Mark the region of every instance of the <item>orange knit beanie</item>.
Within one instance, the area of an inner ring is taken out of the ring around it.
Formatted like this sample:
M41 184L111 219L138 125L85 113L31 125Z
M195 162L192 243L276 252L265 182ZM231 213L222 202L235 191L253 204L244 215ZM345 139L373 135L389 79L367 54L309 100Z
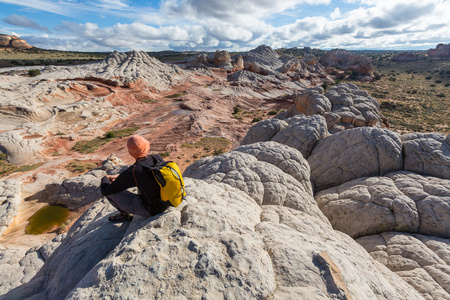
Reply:
M127 146L129 153L132 157L137 158L145 157L148 153L150 149L150 142L141 136L137 135L134 135L129 138L127 142Z

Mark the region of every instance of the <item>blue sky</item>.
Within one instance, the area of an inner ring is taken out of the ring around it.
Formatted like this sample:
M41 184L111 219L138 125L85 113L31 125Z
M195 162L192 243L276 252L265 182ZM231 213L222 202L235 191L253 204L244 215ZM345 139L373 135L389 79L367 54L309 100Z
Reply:
M141 50L151 51L170 50L189 50L212 51L219 49L234 51L246 51L263 44L276 48L287 47L309 47L325 49L339 48L350 49L381 49L406 50L434 48L438 43L450 43L450 0L346 0L342 1L322 0L163 0L159 1L121 0L0 0L0 33L19 36L34 46L47 49L82 51Z

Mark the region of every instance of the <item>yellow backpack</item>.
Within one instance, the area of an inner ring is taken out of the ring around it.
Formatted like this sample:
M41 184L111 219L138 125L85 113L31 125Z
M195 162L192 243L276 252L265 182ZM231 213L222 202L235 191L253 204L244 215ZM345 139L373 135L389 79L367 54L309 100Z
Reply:
M181 172L178 166L175 162L171 161L167 161L158 165L151 169L154 176L161 188L161 199L164 201L169 201L176 208L185 198L186 194L184 182Z

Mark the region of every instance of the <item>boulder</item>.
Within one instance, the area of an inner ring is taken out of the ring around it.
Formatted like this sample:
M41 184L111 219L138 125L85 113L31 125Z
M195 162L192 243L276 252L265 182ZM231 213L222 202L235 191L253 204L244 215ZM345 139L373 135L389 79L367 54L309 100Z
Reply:
M0 276L0 295L2 295L13 289L30 281L41 268L51 255L59 246L66 235L65 233L57 236L50 241L43 245L33 247L28 250L20 248L16 249L4 249L0 244L0 265L2 272L2 276Z
M363 246L372 257L388 268L417 290L424 299L450 299L450 239L440 238L418 234L413 234L394 232L387 232L379 234L361 237L355 240Z
M246 145L254 143L261 142L270 141L279 131L288 126L288 124L286 121L273 118L272 119L268 119L261 121L250 127L246 135L241 142L241 145Z
M311 178L316 192L332 187L337 186L351 180L362 177L382 175L394 171L403 170L402 145L399 135L391 130L372 127L361 127L338 132L319 141L308 159L311 169Z
M21 183L12 179L8 179L0 182L0 237L6 229L11 223L13 219L16 215L19 209L19 206L22 200L21 193Z
M287 145L300 151L306 160L310 155L312 150L320 140L328 136L329 135L325 118L319 115L309 116L306 117L299 115L286 120L290 124L281 130L271 139L272 141Z
M316 87L295 95L294 99L295 103L289 110L289 115L303 114L307 115L322 114L327 120L328 129L333 133L340 131L340 127L348 128L368 126L372 126L383 127L383 123L384 117L379 110L380 104L365 91L359 89L355 84L349 83L345 83L330 87L325 93L322 87Z
M389 173L382 177L371 177L359 178L345 183L339 186L324 190L316 194L315 198L322 212L327 216L334 228L347 234L354 238L391 231L417 233L450 238L450 216L447 211L450 206L450 181L433 177L423 176L409 172L402 171Z
M350 70L364 76L372 76L373 71L370 59L363 55L356 54L346 50L342 49L334 49L327 52L324 56L320 57L319 61L323 66L328 67L337 67L346 70Z
M404 170L426 175L429 175L441 178L450 179L450 135L446 136L440 133L412 133L401 136L403 142L404 154Z
M209 181L219 182L228 184L243 191L255 200L259 205L267 205L271 204L285 206L308 212L323 218L314 201L309 175L309 166L299 151L290 147L274 142L262 142L239 147L232 151L215 157L208 157L198 160L186 169L183 176Z

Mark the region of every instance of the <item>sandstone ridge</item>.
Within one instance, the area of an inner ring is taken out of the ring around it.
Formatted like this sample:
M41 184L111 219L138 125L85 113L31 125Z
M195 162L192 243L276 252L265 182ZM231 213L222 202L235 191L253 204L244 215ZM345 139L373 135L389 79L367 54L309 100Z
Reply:
M19 38L19 37L15 36L0 34L0 50L14 51L17 50L27 50L33 48L33 47L28 44L25 40Z

